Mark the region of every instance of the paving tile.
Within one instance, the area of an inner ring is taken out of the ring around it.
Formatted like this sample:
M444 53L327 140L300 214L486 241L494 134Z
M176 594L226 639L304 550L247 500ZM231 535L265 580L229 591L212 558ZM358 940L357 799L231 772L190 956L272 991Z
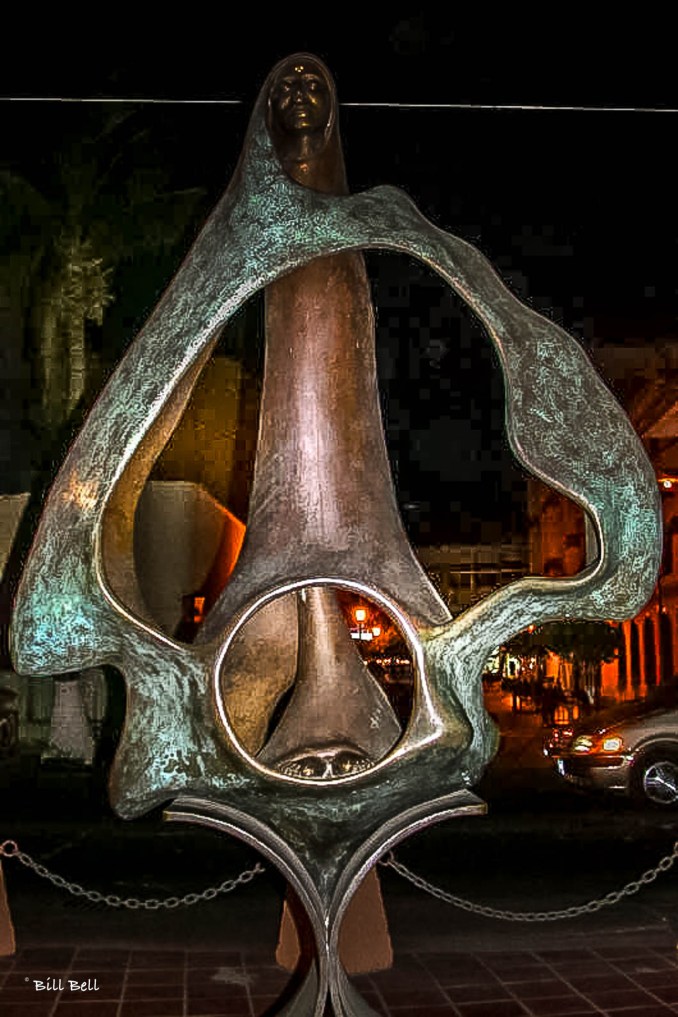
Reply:
M54 1007L54 1002L52 999L33 1003L17 1002L2 1003L2 1017L50 1017Z
M481 1002L513 998L505 988L498 982L489 980L484 984L449 986L445 987L445 993L453 1003L472 1002Z
M466 963L476 956L465 951L456 950L444 951L427 950L417 952L416 956L422 962L436 961L439 960L461 964Z
M540 1017L560 1017L564 1015L588 1013L599 1013L595 1006L576 994L563 996L531 999L526 1004L529 1008L531 1013Z
M189 969L211 967L218 968L223 966L236 967L242 967L244 959L242 953L238 951L191 951L186 954L186 965ZM248 961L249 964L263 963L271 965L271 958L263 954L260 961Z
M610 973L577 975L570 975L567 979L570 985L584 994L595 991L634 989L637 985L620 972L612 970Z
M386 997L396 997L401 994L414 991L421 992L431 991L440 993L440 985L429 972L420 977L413 977L384 973L380 973L374 976L374 987Z
M488 968L475 958L467 957L465 962L456 957L445 958L444 956L428 957L422 956L422 962L426 970L437 978L442 983L443 979L448 980L450 984L461 984L463 980L472 981L487 976Z
M530 1013L518 1002L514 1000L507 1000L505 1001L483 1002L457 1005L457 1008L462 1017L524 1017Z
M215 1000L227 999L232 1000L246 1000L250 993L247 985L230 985L217 981L206 981L201 984L186 985L186 995L193 1000L202 1000L206 999ZM280 996L280 993L267 989L256 995L263 996Z
M127 1002L123 1002L117 1017L182 1017L184 1012L182 1000L171 1001L155 1000L135 1000Z
M221 997L194 999L188 997L186 1013L192 1017L211 1016L220 1017L250 1017L251 1011L248 997L229 999ZM130 1013L130 1017L137 1016Z
M133 950L130 955L129 962L130 969L149 968L171 968L184 967L186 955L183 951L159 951Z
M678 1011L670 1007L663 1006L659 1003L648 1007L647 1005L619 1010L604 1011L611 1017L668 1017Z
M602 945L594 950L598 955L607 960L614 958L621 960L627 959L633 961L637 960L641 956L650 956L651 952L647 947L639 949L637 945L625 944L621 944Z
M550 967L563 977L568 977L571 975L578 975L612 973L617 974L621 973L619 967L613 962L599 958L576 961L569 960L565 961L552 961L548 963Z
M661 987L678 986L678 970L671 968L667 968L663 970L648 972L635 972L632 976L634 982L643 987L654 990L655 987Z
M108 968L125 968L131 951L127 949L78 948L71 965L74 971L83 968L90 968L100 970Z
M517 966L513 968L494 972L503 983L508 984L519 982L545 982L554 980L554 972L545 964L539 965L538 964L527 965Z
M374 972L374 977L396 980L400 980L425 978L429 976L430 972L429 968L417 959L409 958L396 957L394 965L392 967L385 970Z
M282 992L285 987L290 983L292 976L287 972L283 972L277 973L272 973L246 972L252 976L249 985L249 989L252 994L262 995ZM369 988L374 988L370 984Z
M550 964L558 963L575 962L578 964L583 961L596 961L597 959L593 951L587 948L553 948L537 951L536 956Z
M461 969L457 970L444 970L438 971L434 969L431 973L437 982L444 987L448 987L460 985L482 985L491 983L496 980L496 974L480 967L478 968L470 968L466 970Z
M249 993L237 987L216 985L210 985L196 988L188 988L186 994L188 998L195 1001L206 1000L212 1000L225 1001L230 1005L239 1006L241 1001L249 999ZM273 993L264 993L267 995L277 995Z
M665 944L662 946L654 946L651 953L662 956L671 961L678 966L678 947L675 942L675 936L671 944Z
M183 986L171 985L152 984L150 985L125 985L123 1000L126 1002L132 1000L146 1000L153 999L158 1000L167 999L171 1000L178 999L182 1000L184 995Z
M289 979L292 974L288 969L274 963L266 963L252 964L247 962L242 965L243 970L256 974L257 976L270 974ZM351 976L354 977L364 977L362 976Z
M199 991L206 987L212 992L218 991L222 988L227 988L236 994L245 994L249 985L256 982L256 976L252 973L239 968L225 968L215 969L208 969L189 972L186 977L186 983L189 989ZM261 984L269 986L275 986L281 984L279 981L274 983L263 980Z
M639 957L631 958L625 958L619 962L615 962L615 966L622 968L626 974L646 973L661 971L676 971L675 965L672 965L668 959L650 954Z
M527 1001L535 998L560 997L567 997L572 995L572 991L565 981L555 978L538 980L524 982L510 983L510 990L518 999Z
M494 971L499 971L510 970L519 966L523 967L533 965L537 962L534 954L528 951L517 951L513 952L505 951L507 952L486 953L481 955L477 955L481 960L483 965Z
M409 1007L394 1009L391 1012L399 1017L457 1017L457 1011L449 1004L446 1006L434 1006L420 1005Z
M132 985L145 985L158 984L183 985L184 981L184 972L182 967L172 969L162 968L142 968L127 971L127 984Z
M426 988L422 989L413 986L409 990L389 991L381 988L380 992L388 1007L394 1011L401 1008L418 1006L425 1007L449 1007L449 1000L441 990Z
M611 990L587 992L586 996L600 1008L610 1010L653 1005L657 1003L656 998L640 989L632 989L628 990Z
M264 995L260 996L251 996L251 1006L254 1017L261 1017L268 1013L274 1014L281 1009L282 1005L278 996L272 995ZM370 1001L370 1005L379 1012L384 1012L378 1010L378 1005Z
M117 1013L119 1004L118 1001L80 1000L78 1001L59 1001L54 1012L54 1017L117 1017Z

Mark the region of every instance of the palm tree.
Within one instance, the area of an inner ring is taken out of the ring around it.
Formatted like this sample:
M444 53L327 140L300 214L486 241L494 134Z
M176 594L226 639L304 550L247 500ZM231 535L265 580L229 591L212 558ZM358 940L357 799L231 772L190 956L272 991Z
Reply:
M115 272L119 265L135 253L170 249L182 238L204 192L200 187L174 191L168 186L169 176L155 149L150 127L143 114L130 108L87 115L84 132L71 139L39 165L28 170L9 165L0 171L0 200L5 205L0 230L0 249L6 252L0 268L23 327L25 349L33 365L33 381L40 394L36 409L40 427L49 432L66 422L88 385L88 330L102 325L106 309L115 299Z

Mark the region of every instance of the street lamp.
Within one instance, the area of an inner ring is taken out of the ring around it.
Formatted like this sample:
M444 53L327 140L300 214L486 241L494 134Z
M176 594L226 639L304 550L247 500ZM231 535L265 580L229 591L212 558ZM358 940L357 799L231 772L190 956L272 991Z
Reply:
M358 640L362 642L362 626L365 621L367 616L367 611L363 608L356 608L354 613L355 617L358 627Z

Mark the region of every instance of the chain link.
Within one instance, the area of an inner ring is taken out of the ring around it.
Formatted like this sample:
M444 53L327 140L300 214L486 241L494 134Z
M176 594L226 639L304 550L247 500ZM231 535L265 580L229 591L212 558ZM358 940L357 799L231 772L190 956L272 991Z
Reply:
M139 910L156 911L162 909L173 909L184 906L191 906L200 902L212 900L219 895L233 891L237 886L247 884L257 875L265 871L264 867L258 861L253 868L245 870L233 879L226 880L217 886L210 887L199 893L189 893L181 897L173 896L162 899L154 898L140 899L135 897L123 898L115 894L104 894L95 890L88 890L80 884L68 881L63 877L50 871L43 865L37 862L28 854L19 850L17 843L11 840L7 840L0 844L0 857L15 858L22 864L57 887L65 890L74 896L83 898L93 903L102 903L113 908L124 908L130 910Z
M396 859L392 851L379 863L385 867L389 867L418 888L438 899L468 912L500 920L515 922L551 922L594 913L607 906L614 905L624 898L637 893L642 887L655 881L660 874L669 871L678 857L678 841L675 841L671 854L662 858L654 868L645 871L638 879L624 885L621 889L610 892L601 898L593 899L583 904L568 907L561 910L524 912L499 909L476 903L449 893L430 883L410 870Z

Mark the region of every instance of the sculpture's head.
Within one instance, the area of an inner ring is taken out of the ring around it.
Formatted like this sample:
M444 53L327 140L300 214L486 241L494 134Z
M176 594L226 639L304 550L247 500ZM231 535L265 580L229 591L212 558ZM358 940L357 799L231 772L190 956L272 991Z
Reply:
M340 192L346 189L343 180L343 162L337 126L337 100L333 81L328 70L318 58L304 52L287 57L272 70L267 82L267 126L278 157L285 170L298 182L322 191Z
M269 111L270 121L280 133L293 136L310 136L313 142L324 144L327 130L331 122L333 111L332 87L325 69L314 59L306 57L292 57L283 62L275 72L269 95Z

